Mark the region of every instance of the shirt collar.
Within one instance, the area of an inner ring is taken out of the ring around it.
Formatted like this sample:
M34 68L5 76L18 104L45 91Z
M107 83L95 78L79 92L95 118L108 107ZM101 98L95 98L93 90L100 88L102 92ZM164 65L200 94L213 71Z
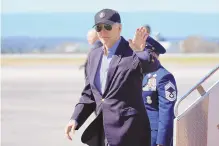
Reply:
M113 57L111 56L115 55L115 53L119 44L121 40L121 36L120 39L116 41L116 42L112 47L108 49L108 57Z

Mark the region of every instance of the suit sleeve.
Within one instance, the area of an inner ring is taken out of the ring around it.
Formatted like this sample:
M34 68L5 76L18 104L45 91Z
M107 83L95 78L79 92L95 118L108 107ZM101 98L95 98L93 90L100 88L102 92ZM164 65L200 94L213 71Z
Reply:
M148 49L144 49L144 51L140 51L136 52L135 51L136 55L140 61L141 69L142 67L142 72L145 74L156 71L157 70L159 66L159 62L156 57L155 57L150 53Z
M96 104L94 98L93 93L92 93L89 81L89 77L88 73L89 69L89 62L87 62L85 69L86 70L85 77L85 86L81 94L81 96L78 103L76 105L74 111L72 115L71 120L76 120L77 126L76 125L76 130L78 130L95 109L96 108Z
M159 118L158 131L156 144L164 145L168 142L166 141L172 139L173 133L173 129L174 111L174 107L177 97L177 88L175 80L172 74L167 74L162 78L158 84L158 90L157 88L158 93L159 107Z

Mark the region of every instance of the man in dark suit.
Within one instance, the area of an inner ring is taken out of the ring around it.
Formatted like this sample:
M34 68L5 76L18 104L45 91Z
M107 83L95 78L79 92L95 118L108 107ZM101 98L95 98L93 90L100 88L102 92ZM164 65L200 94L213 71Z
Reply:
M81 139L83 143L92 146L150 146L150 142L151 138L150 133L150 126L147 114L143 103L141 85L142 87L143 74L154 71L158 68L158 61L151 56L145 48L145 45L147 37L145 28L136 29L135 39L127 41L121 36L120 37L122 27L119 13L117 11L110 9L104 9L95 14L95 24L94 26L99 38L103 45L102 47L96 48L89 53L87 66L86 67L87 73L85 86L78 104L76 104L74 112L65 130L66 137L71 140L70 132L73 131L78 130L95 109L97 112L97 116L84 132Z

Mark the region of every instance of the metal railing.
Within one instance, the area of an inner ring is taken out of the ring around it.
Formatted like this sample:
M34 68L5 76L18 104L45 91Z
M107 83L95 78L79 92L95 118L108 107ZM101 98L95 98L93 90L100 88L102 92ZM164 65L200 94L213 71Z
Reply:
M215 68L208 74L199 82L191 89L183 96L176 102L174 109L174 114L176 118L178 115L178 108L181 102L195 90L197 89L200 95L203 96L206 92L202 85L203 81L204 82L218 70L219 70L219 65ZM218 79L219 81L219 76Z

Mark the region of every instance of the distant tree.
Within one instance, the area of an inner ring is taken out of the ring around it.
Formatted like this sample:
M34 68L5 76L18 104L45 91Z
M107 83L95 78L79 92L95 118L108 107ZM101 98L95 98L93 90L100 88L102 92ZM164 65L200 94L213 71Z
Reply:
M218 44L215 42L211 42L206 40L201 37L197 36L191 36L189 37L182 42L181 43L180 51L184 53L212 53L219 52L219 44Z
M21 54L26 52L23 50L23 49L19 47L17 50L18 51L16 52Z
M39 52L42 53L44 53L46 51L46 47L47 46L43 45L39 48Z

